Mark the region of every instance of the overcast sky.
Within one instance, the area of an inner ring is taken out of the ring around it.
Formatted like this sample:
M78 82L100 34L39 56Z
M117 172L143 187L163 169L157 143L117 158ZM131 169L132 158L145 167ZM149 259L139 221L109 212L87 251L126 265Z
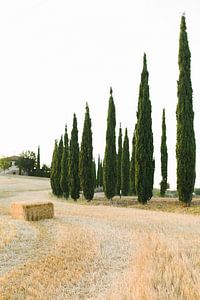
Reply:
M169 182L172 189L176 184L176 163L175 154L176 132L176 117L178 66L178 44L181 14L186 11L186 18L189 42L192 58L192 72L193 98L195 117L195 126L197 149L197 173L196 186L200 186L200 172L198 167L200 163L200 119L200 0L170 0L166 1L158 0L126 0L122 1L112 0L76 0L72 1L64 0L1 0L0 5L0 141L0 155L16 155L26 150L37 151L37 145L41 147L41 162L50 164L53 150L54 140L60 137L64 130L65 122L68 126L68 132L71 133L73 113L77 114L80 142L81 138L86 100L89 105L92 122L94 154L96 160L99 153L103 158L105 143L105 138L109 93L110 86L112 86L115 105L117 122L116 135L118 136L119 123L122 122L122 128L128 127L129 138L131 142L136 119L136 113L143 55L146 51L149 74L150 94L152 108L154 143L154 150L156 162L155 179L155 186L159 185L160 179L160 147L162 108L166 109L167 140L169 156Z

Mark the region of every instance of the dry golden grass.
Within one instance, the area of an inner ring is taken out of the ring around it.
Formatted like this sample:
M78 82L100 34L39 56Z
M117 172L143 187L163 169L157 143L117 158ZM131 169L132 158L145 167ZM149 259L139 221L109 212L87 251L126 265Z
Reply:
M136 203L130 208L73 204L65 200L59 200L49 195L49 186L46 181L26 179L25 184L22 178L10 179L5 177L4 182L9 192L9 180L12 180L15 186L11 188L13 195L5 198L0 198L0 217L2 215L0 231L3 246L0 250L0 300L22 299L69 299L76 300L80 299L139 300L163 300L167 299L192 300L200 299L200 217L186 214L184 210L188 212L188 208L181 207L174 198L166 201L162 199L154 199L145 206L141 206ZM51 200L55 207L55 219L28 223L24 221L12 220L8 214L4 213L9 207L12 201L20 201L28 199L32 200ZM11 259L6 264L12 263L9 268L1 261L5 254ZM191 208L197 211L198 198ZM163 210L178 212L180 214L163 212ZM22 259L26 254L26 260Z
M16 227L13 223L9 223L5 222L8 220L3 216L1 216L0 223L0 250L1 252L3 248L8 245L11 241L17 237L17 232Z
M93 258L95 254L97 245L94 236L87 231L72 225L60 225L57 234L58 239L53 248L51 253L35 261L28 261L26 264L19 266L12 271L0 277L0 299L4 300L7 299L52 299L63 299L61 294L62 292L62 286L66 286L69 291L73 284L78 282L85 272L87 266L86 262L89 263Z
M165 299L172 300L176 299L183 300L196 300L200 299L200 291L198 287L200 286L200 264L199 255L197 254L191 258L186 253L181 251L172 245L169 248L163 241L159 240L157 235L149 235L142 242L133 260L129 270L114 284L111 292L107 299L112 300L118 299L137 300L150 300Z
M99 197L97 193L95 198L91 202L87 202L83 197L79 201L80 204L89 206L93 205L97 206L100 205L116 207L125 207L141 209L146 210L169 212L185 214L189 214L200 215L200 199L199 197L193 198L192 202L190 207L187 207L176 198L166 198L154 197L148 202L144 205L139 203L136 196L130 196L122 197L121 199L118 197L114 197L112 201L111 202L107 200L104 196ZM71 203L73 203L73 200L70 200Z

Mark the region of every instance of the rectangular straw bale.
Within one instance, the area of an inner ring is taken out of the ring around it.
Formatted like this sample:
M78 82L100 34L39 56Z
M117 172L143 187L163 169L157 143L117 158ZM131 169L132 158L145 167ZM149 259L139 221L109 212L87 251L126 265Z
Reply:
M30 221L35 221L48 218L53 218L54 216L54 207L52 202L13 202L15 203L11 203L11 214L13 218L15 218Z

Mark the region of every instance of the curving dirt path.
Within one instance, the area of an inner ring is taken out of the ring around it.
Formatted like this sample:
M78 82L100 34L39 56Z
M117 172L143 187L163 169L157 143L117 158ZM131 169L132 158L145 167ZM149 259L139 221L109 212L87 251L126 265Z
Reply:
M99 206L84 206L76 204L69 204L64 200L57 200L50 195L49 181L40 179L0 177L0 231L1 235L0 260L0 299L91 299L182 299L200 299L200 218L188 215L164 213L134 209ZM55 206L55 218L51 220L45 220L37 222L27 222L11 219L9 212L10 202L27 199L38 200L51 199Z

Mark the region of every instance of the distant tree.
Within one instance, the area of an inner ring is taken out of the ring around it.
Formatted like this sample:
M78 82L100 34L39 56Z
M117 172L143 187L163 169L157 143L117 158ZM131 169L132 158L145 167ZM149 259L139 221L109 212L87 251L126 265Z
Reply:
M36 176L40 176L41 175L40 172L40 146L38 146L37 160L36 167Z
M125 134L124 138L122 154L121 167L121 186L122 194L123 196L127 196L129 192L129 182L130 162L129 145L129 141L128 137L127 128L125 130Z
M192 194L194 190L194 186L195 182L196 174L195 166L196 162L196 149L194 127L194 118L193 105L192 92L193 94L191 79L191 55L188 43L186 23L184 14L181 19L180 31L179 44L179 51L178 62L179 66L178 95L178 101L176 113L177 125L177 140L176 147L177 169L177 188L180 201L184 202L188 206L190 206L192 199Z
M136 159L135 165L136 169L135 175L136 173L136 189L138 197L138 201L144 204L151 199L153 191L153 182L155 163L153 157L153 135L152 130L151 107L151 103L149 95L148 74L146 56L144 53L143 64L143 70L141 76L141 80L139 92L138 108L137 115L136 138L136 145L135 149L136 153L135 157Z
M103 170L104 192L106 196L108 199L112 199L115 194L116 194L117 174L117 169L116 148L116 143L115 130L116 124L115 107L113 98L112 93L112 88L110 88L110 93L109 104L107 121L106 142L105 152L104 159Z
M32 151L26 151L21 153L17 162L16 163L16 164L19 168L20 169L28 175L33 175L35 174L36 160L36 154Z
M80 187L79 168L79 150L78 137L77 120L76 116L74 113L73 123L73 127L71 132L70 149L70 190L71 198L75 200L75 201L79 198L80 194Z
M4 157L0 159L0 168L4 170L4 174L6 169L7 170L11 165L11 163L9 159L9 158Z
M117 195L120 195L121 198L121 179L122 163L122 133L121 124L120 124L118 140L118 145L117 162Z
M54 149L53 153L51 165L50 179L51 189L52 187L52 192L54 195L58 195L58 186L59 184L57 171L58 169L58 144L56 139L55 141Z
M132 152L130 166L130 195L136 195L135 180L135 141L136 125L135 128L133 135L132 144Z
M90 117L88 104L86 104L86 108L84 124L82 138L80 154L80 170L81 189L82 187L84 197L89 201L93 200L94 192L94 187L93 166L93 153L92 138L91 123L91 119Z
M93 185L94 191L97 185L95 184L97 184L96 171L96 163L94 159L93 158L92 167L92 173L93 181Z
M161 170L162 180L160 184L160 196L163 197L165 196L165 193L167 189L168 184L167 183L167 171L168 157L166 139L166 131L165 114L165 109L163 109L162 124L162 129L161 146L160 150L161 152Z
M98 159L97 170L97 179L96 186L99 187L100 186L99 183L100 179L99 181L100 166L100 155L98 155Z
M65 126L64 143L62 156L61 163L61 171L60 186L64 196L67 200L69 197L69 152L68 139L67 126Z
M41 170L41 177L45 177L49 178L50 176L50 167L49 167L45 164L43 164Z
M102 162L100 158L100 156L98 156L98 162L97 177L97 186L98 188L103 187L103 167Z

